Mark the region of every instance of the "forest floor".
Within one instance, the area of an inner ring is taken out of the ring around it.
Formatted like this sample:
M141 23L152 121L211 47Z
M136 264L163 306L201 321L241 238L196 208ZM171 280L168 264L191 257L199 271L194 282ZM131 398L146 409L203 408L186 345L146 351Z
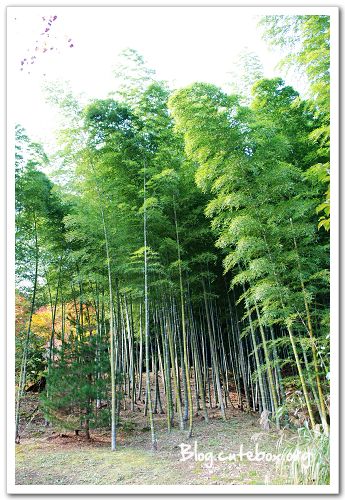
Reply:
M151 451L151 436L147 420L139 406L135 413L128 412L123 419L124 424L119 428L117 451L110 452L110 431L93 431L89 442L81 433L78 437L72 432L59 432L50 427L45 429L41 415L36 416L28 425L22 435L21 444L16 445L16 484L27 485L171 485L239 485L286 484L286 477L279 472L274 461L266 460L252 460L245 453L249 451L277 454L276 445L280 434L275 430L263 431L259 424L258 417L235 408L227 408L227 421L221 419L218 410L209 410L210 423L206 423L201 415L195 417L193 436L190 440L186 431L180 431L177 424L168 435L166 428L166 415L154 414L158 446L156 451ZM204 461L195 460L194 456L182 462L181 445L191 444L191 452L197 447L197 453L209 453ZM37 406L37 396L31 395L27 401L28 406ZM223 461L216 459L221 451L226 458L230 453L238 455ZM211 452L216 460L211 463Z

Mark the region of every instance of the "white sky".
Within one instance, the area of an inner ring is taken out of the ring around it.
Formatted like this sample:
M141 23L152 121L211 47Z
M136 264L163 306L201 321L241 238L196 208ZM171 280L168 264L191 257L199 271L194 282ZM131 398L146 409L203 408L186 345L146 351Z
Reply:
M42 89L43 82L59 79L70 81L73 90L78 94L83 92L90 97L103 98L117 87L112 72L115 66L117 53L130 46L142 54L150 67L156 70L158 78L170 81L174 87L181 87L196 81L205 81L220 85L230 80L227 73L233 69L232 63L238 54L246 47L257 54L264 66L265 76L271 77L279 74L274 68L279 59L279 54L271 51L261 39L256 9L248 7L240 9L229 7L12 7L8 8L8 72L9 112L14 122L22 124L32 139L51 144L53 130L58 126L56 113L45 101ZM56 14L57 18L52 24L49 39L41 33L47 24L41 18ZM20 71L20 63L25 57L29 60L32 55L37 55L36 62ZM49 49L43 54L44 42ZM294 81L294 85L298 90L298 82Z

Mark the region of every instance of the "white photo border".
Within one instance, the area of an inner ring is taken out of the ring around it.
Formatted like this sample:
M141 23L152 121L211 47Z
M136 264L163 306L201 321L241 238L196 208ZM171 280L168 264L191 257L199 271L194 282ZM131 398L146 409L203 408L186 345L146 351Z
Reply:
M65 3L51 4L55 7L78 7L82 8L125 7L130 9L146 7L167 8L182 8L187 7L217 9L226 8L240 10L250 9L252 14L268 15L270 14L329 15L331 19L331 202L332 220L330 257L331 261L331 290L330 294L331 306L331 402L332 406L331 425L331 452L330 457L331 481L330 485L319 486L267 485L182 485L169 485L165 486L151 485L132 486L120 485L15 485L14 409L15 405L14 376L15 344L13 335L15 323L15 284L14 280L15 260L15 248L14 213L15 191L13 161L15 148L14 139L14 124L11 113L11 105L15 96L11 91L11 80L13 76L9 65L11 49L15 41L11 35L11 31L7 25L7 222L7 348L6 352L7 372L7 494L32 494L36 495L49 494L85 494L89 495L110 494L116 495L141 494L163 495L168 494L188 495L193 494L203 495L220 494L302 494L337 494L339 490L339 359L340 352L339 325L339 291L340 269L339 265L340 223L340 205L339 188L340 184L339 163L339 6L324 6L318 2L305 1L303 7L293 2L288 6L279 6L269 0L265 2L266 6L261 6L254 2L249 5L236 6L228 2L217 2L217 6L204 2L190 0L188 3L174 2L164 4L154 0L148 3L138 1L132 4L102 2L102 6L74 1L72 5ZM8 14L14 9L42 7L47 6L48 2L36 2L35 5L6 5Z

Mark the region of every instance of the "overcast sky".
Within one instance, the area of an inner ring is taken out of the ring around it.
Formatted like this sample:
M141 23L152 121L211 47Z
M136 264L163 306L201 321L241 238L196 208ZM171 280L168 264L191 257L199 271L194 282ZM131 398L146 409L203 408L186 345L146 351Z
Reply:
M156 70L158 78L167 80L176 88L198 81L210 82L221 86L229 80L229 72L234 70L233 63L239 53L246 48L258 55L264 67L265 76L270 77L280 74L274 69L281 55L270 50L261 38L261 32L257 26L258 15L257 8L209 7L49 7L9 7L8 12L8 51L9 113L13 121L23 125L32 139L47 142L51 140L57 117L51 107L46 104L42 88L43 82L60 79L70 81L73 90L77 93L84 93L88 96L102 98L117 88L113 73L118 53L129 46L143 55L149 66ZM55 20L49 25L49 20L56 16ZM298 82L294 82L298 90Z

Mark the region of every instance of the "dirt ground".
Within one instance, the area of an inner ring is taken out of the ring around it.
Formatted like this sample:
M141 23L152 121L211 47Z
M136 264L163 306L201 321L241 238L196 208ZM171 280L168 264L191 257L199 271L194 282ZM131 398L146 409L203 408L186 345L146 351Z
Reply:
M143 414L143 410L127 414L123 420L127 424L119 429L117 449L114 453L110 449L110 431L94 431L90 442L82 435L76 436L71 432L58 432L53 428L44 428L42 418L38 415L27 425L20 444L16 446L16 484L25 485L177 485L201 485L205 484L218 485L238 485L285 484L286 478L279 471L275 463L268 454L277 454L276 444L280 436L277 430L264 431L260 428L258 417L235 408L228 408L226 421L221 420L218 410L209 411L210 421L207 425L201 415L195 417L193 436L189 440L187 431L180 431L177 425L168 433L166 427L166 416L160 414L154 415L158 447L156 451L151 451L151 436L147 421ZM182 460L181 444L187 454L187 445L190 445L190 459ZM32 395L30 403L35 411L35 399ZM265 459L255 460L259 452ZM245 454L252 451L253 456Z

